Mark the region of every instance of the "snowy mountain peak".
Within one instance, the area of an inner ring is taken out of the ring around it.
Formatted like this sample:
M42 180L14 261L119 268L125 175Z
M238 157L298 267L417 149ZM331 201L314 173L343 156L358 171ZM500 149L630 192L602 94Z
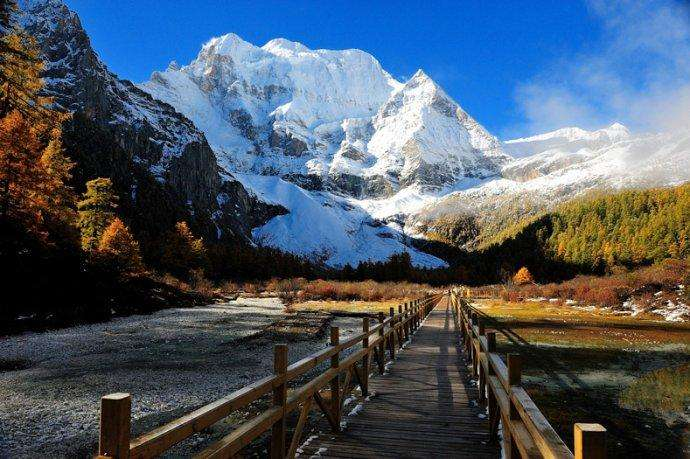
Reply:
M202 47L200 54L200 56L213 54L235 56L258 50L258 48L252 44L243 40L241 37L233 33L229 33L219 37L215 37L206 42Z
M427 81L425 80L430 80L433 82L429 76L420 68L415 73L408 81L409 82L415 81L420 82Z
M616 122L608 127L600 130L601 132L605 132L610 138L614 139L624 139L630 137L630 133L627 127L620 123Z
M575 152L584 148L592 150L596 150L604 146L630 138L631 134L625 126L619 123L614 123L608 127L592 131L585 130L577 127L569 127L529 137L510 140L504 142L505 149L515 158L524 158L541 152L556 151L563 153Z
M215 152L221 167L235 175L246 174L244 184L251 189L253 183L263 182L256 174L292 182L297 188L294 198L321 201L326 192L354 201L391 198L401 192L435 194L454 187L467 178L479 179L499 175L501 166L510 159L503 152L500 142L457 105L432 78L419 69L404 85L390 76L373 56L361 50L311 50L302 44L282 38L274 39L259 48L231 33L208 41L195 60L187 66L155 73L141 88L171 105L191 119L205 134ZM294 239L294 233L277 234L279 227L258 233L262 240L288 250L297 250L285 242ZM282 203L296 215L306 202ZM323 236L304 233L312 239L323 242Z
M630 135L629 130L623 125L616 122L605 128L593 131L589 131L578 127L567 127L533 136L505 141L506 144L513 144L527 142L541 141L551 139L561 139L567 141L589 140L605 136L611 138L624 138Z
M264 45L262 49L275 55L290 56L302 53L313 52L310 49L301 43L282 38L277 38L271 40Z

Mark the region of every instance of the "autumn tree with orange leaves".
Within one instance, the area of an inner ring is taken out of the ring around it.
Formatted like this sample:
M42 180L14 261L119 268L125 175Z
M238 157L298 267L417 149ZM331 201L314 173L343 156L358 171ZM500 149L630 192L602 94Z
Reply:
M129 273L134 273L142 271L143 266L138 243L135 239L127 226L120 219L116 217L111 222L104 231L100 239L98 247L98 254L104 264L110 269L118 272Z
M527 284L534 283L534 280L531 273L529 272L528 268L523 266L517 272L513 277L513 283L517 285L523 285Z
M74 241L76 234L74 227L74 194L67 184L73 164L64 153L60 140L60 125L66 116L50 108L51 100L41 94L43 83L40 77L43 65L34 41L11 22L11 12L15 5L11 2L3 2L0 18L0 28L4 32L0 38L0 231L2 235L1 256L10 256L39 245L59 245Z

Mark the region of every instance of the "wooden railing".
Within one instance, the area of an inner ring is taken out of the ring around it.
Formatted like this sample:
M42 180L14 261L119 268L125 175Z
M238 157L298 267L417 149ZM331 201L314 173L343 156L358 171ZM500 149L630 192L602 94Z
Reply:
M489 417L490 433L493 441L497 440L499 421L502 427L503 450L506 458L518 457L527 458L560 458L597 459L606 457L605 437L606 429L599 424L578 423L574 424L574 454L562 440L521 385L522 356L515 353L508 354L505 363L496 351L496 331L486 330L484 321L462 296L465 290L452 290L451 295L451 305L457 325L461 329L463 343L471 362L472 376L478 379L479 397L481 402L487 405Z
M338 433L345 397L355 389L355 380L360 387L362 395L367 395L370 371L375 359L379 374L384 374L387 350L389 359L394 359L396 351L419 326L441 297L440 293L398 305L398 313L391 307L389 318L379 312L375 326L371 326L369 317L363 318L362 333L340 343L338 327L330 327L330 346L289 365L287 361L287 345L281 344L274 347L274 373L137 438L130 440L131 422L131 395L124 393L109 394L101 399L99 456L122 458L150 458L158 456L189 437L209 427L272 391L272 406L241 424L230 433L196 455L200 458L225 458L234 456L256 438L270 430L270 454L272 458L293 458L300 443L301 435L314 402L324 414L333 431ZM288 391L288 384L330 359L330 366L305 383ZM289 445L286 441L288 415L299 408L300 412Z

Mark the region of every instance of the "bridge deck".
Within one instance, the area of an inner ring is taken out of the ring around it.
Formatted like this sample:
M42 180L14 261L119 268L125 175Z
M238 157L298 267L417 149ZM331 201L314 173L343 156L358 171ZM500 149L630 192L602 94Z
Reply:
M379 457L414 458L421 457L498 457L500 453L498 445L488 443L490 430L483 409L475 405L478 397L476 386L468 385L468 369L462 358L462 347L458 343L458 335L446 295L440 302L414 336L411 344L398 354L384 376L375 376L370 381L370 391L374 394L358 413L343 418L347 424L342 433L335 434L326 430L301 447L301 457L340 457L344 458Z

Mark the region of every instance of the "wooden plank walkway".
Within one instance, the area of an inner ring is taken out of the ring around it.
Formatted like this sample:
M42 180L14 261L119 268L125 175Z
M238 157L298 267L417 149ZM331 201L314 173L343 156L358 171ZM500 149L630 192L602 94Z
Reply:
M498 444L489 444L489 427L483 409L475 405L479 395L475 386L465 384L468 379L468 368L462 357L462 348L446 295L431 313L408 345L388 367L387 373L382 376L376 375L370 380L370 391L373 395L356 415L344 416L346 427L341 433L332 433L325 427L317 437L313 437L300 448L300 457L337 457L346 458L379 457L414 458L431 457L476 458L501 456Z

